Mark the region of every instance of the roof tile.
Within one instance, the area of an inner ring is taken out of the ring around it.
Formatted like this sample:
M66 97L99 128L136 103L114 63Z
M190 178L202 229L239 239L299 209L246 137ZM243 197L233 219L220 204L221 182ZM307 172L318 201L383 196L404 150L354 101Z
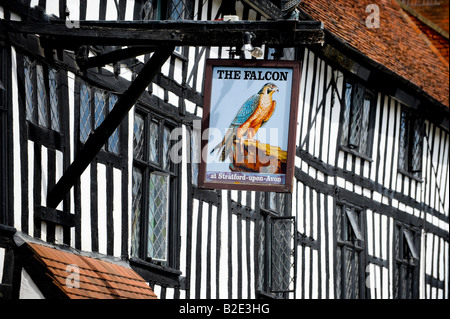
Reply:
M69 252L33 243L28 243L34 253L34 257L47 267L47 275L51 277L54 284L66 294L70 298L78 299L85 298L105 299L114 298L139 299L156 299L157 297L150 287L146 283L136 272L129 268L106 261ZM70 265L75 265L79 271L79 288L70 287L66 283L69 273L66 268Z
M361 0L357 1L337 0L332 1L326 0L304 0L300 5L301 9L308 13L311 17L324 23L325 28L374 61L384 66L388 69L414 84L445 106L449 107L449 75L448 68L431 49L414 27L414 23L410 20L405 18L405 14L398 3L394 0ZM365 10L370 3L378 5L380 13L380 28L370 28L366 26L366 19L369 14Z

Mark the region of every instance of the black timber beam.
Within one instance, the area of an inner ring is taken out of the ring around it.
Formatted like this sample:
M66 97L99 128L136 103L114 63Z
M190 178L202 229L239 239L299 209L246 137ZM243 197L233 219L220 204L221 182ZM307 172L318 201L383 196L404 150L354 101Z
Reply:
M282 10L271 2L267 0L241 0L245 3L246 3L255 10L260 13L265 17L269 19L281 19L283 18L283 14Z
M287 47L293 47L305 45L323 44L324 38L323 23L319 21L278 20L258 21L195 21L191 20L173 21L79 21L79 27L68 28L64 21L52 20L46 23L38 22L26 22L6 20L0 20L0 28L5 32L14 33L35 34L46 38L46 43L56 49L75 49L80 46L85 45L126 46L140 45L157 47L162 45L185 46L223 46L228 47L241 46L243 42L243 33L252 31L256 37L254 42L258 45L265 44L270 46Z
M77 59L77 62L81 69L86 69L96 67L101 67L107 64L113 63L149 53L154 51L157 49L154 47L140 46L138 47L133 47L125 48L107 52L93 57L90 57L85 60Z
M74 185L77 180L92 161L105 143L106 143L109 137L119 125L144 91L148 86L159 71L161 67L172 53L175 47L171 46L169 47L163 47L154 53L151 58L145 65L136 78L119 98L114 107L101 124L89 137L84 146L78 153L75 159L49 193L47 199L47 207L54 208L62 201L64 197Z

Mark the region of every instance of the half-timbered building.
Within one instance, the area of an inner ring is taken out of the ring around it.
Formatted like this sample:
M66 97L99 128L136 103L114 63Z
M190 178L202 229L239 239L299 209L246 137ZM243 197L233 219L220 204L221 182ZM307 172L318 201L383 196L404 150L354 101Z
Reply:
M339 1L315 0L291 1L252 0L0 0L0 298L147 298L174 299L263 298L310 299L388 298L449 298L449 120L448 29L431 22L410 1L378 0ZM260 60L298 60L301 66L293 190L287 193L200 188L198 182L201 147L200 121L203 115L206 59L256 59L240 49L245 31L253 31L264 53ZM417 25L420 19L437 36L433 39ZM425 6L438 6L437 2L423 1ZM174 159L172 150L176 148L179 161Z

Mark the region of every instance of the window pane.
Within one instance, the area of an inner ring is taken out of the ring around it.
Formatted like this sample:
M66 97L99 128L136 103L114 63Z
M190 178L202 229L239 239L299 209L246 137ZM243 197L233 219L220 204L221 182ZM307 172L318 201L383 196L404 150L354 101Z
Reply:
M49 70L49 88L50 100L51 122L51 128L56 131L60 132L60 121L58 104L57 83L57 75L55 70L51 68Z
M361 240L363 240L363 238L362 234L360 230L359 221L359 214L357 213L353 210L347 208L346 211L348 218L349 221L353 230L353 232L356 237L356 239Z
M337 205L336 208L336 232L337 238L343 240L342 235L342 218L341 213L342 215L342 210L341 206Z
M100 91L95 91L94 101L95 111L94 109L95 121L95 128L97 128L103 121L105 117L105 110L104 112L105 104L104 93Z
M407 145L408 127L408 123L407 116L405 112L402 112L400 122L400 130L399 151L399 162L398 164L400 169L407 170Z
M355 85L354 88L352 103L351 112L350 135L349 138L349 147L354 148L358 148L360 143L361 125L363 112L363 108L364 88L359 85Z
M191 161L192 179L192 183L197 186L198 184L199 165L200 161L200 152L201 146L199 145L200 139L200 134L199 130L195 129L193 129L191 135Z
M133 200L132 201L132 217L131 240L131 255L137 257L139 254L140 232L140 225L142 206L142 173L138 168L133 168L132 179L133 177L132 196Z
M344 257L345 271L344 275L345 285L345 296L344 294L345 299L351 299L353 294L353 287L354 271L353 250L345 246L344 251Z
M136 113L134 119L134 129L133 140L134 146L133 153L135 158L143 160L144 148L144 119L141 115Z
M155 20L156 18L154 15L154 13L153 0L146 0L144 4L142 10L142 20Z
M266 195L265 197L266 193L264 192L260 192L260 197L259 204L261 208L266 208L266 203L265 205L266 199L265 201Z
M89 89L86 84L82 83L80 90L80 140L85 143L91 131L91 124L90 101L90 94Z
M150 173L149 190L149 207L148 230L148 237L147 256L159 260L167 260L167 254L168 232L167 227L169 203L169 176L158 173Z
M119 152L119 134L118 129L115 129L115 130L110 137L108 141L108 151L118 154ZM109 111L111 111L116 103L118 99L117 95L111 94L109 98Z
M170 134L171 132L169 128L165 127L164 126L163 139L163 169L168 170L170 170L171 165L170 164L170 160L171 162L169 151L170 153L170 145L171 147L170 138Z
M420 172L422 168L422 121L419 119L415 119L411 144L412 148L411 153L411 171L414 173Z
M47 101L47 97L44 78L43 69L41 65L37 65L36 67L37 77L37 95L38 109L38 113L39 125L46 127L48 127L48 122Z
M338 245L336 252L336 277L335 281L336 285L336 290L337 298L342 298L342 272L342 247L339 247Z
M418 259L419 257L419 255L415 246L414 241L413 233L410 231L406 229L404 229L404 236L405 236L408 247L408 249L410 253L413 258Z
M369 125L369 118L371 103L372 98L370 95L366 95L364 99L362 112L363 112L362 116L361 131L360 141L359 152L366 155L368 154L368 147Z
M277 211L277 193L273 192L270 192L269 195L269 209L273 211Z
M271 292L286 292L294 290L293 284L294 279L293 274L293 268L294 264L291 259L293 255L294 235L294 218L285 219L275 218L272 221L271 253Z
M159 155L158 157L159 149L159 127L158 123L152 121L151 123L150 121L150 133L149 154L149 159L154 162L158 162L159 160Z
M31 62L28 57L25 57L24 60L25 83L26 105L26 119L31 121L34 122L33 115L34 114L33 95L34 90L33 83L33 70Z
M266 249L265 245L266 241L266 218L265 216L261 216L258 223L259 224L258 251L258 285L259 289L263 290L267 289L265 287L265 253Z
M352 86L350 83L346 83L345 92L345 107L343 111L342 135L341 140L341 144L347 146L348 142L349 123L350 112L352 100Z
M169 1L169 9L168 16L170 20L179 20L183 19L183 17L184 5L183 0L173 0Z

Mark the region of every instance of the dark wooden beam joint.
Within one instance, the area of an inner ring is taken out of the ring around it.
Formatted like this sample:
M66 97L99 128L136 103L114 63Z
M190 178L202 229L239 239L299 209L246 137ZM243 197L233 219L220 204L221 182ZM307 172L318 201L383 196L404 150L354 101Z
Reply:
M75 159L49 193L47 199L47 207L54 208L60 203L84 171L92 161L114 131L120 124L130 110L148 86L159 71L161 67L174 51L174 46L163 47L156 51L129 87L119 98L115 106L96 130L91 134L81 150L80 150Z
M39 220L53 223L59 225L70 227L75 227L75 219L74 214L69 214L66 212L47 207L39 206L35 206L34 217Z

